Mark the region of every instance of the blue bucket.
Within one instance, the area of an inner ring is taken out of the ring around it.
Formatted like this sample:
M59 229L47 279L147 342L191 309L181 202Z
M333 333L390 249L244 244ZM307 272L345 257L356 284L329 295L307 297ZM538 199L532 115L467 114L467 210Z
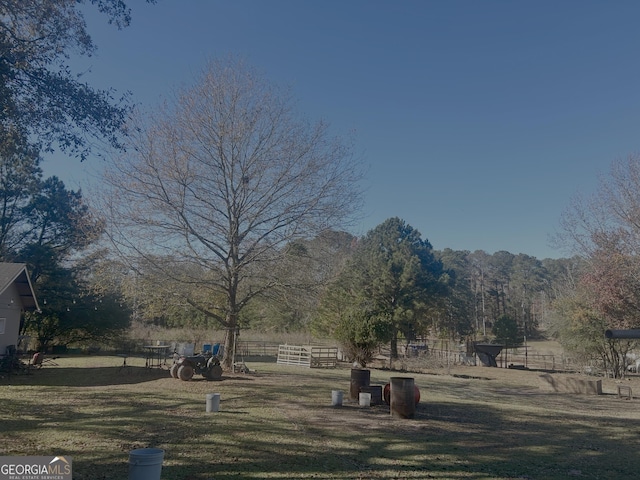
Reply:
M129 451L129 480L160 480L164 453L164 450L156 448L142 448Z
M212 347L212 345L210 344L203 344L202 349L202 353L209 352L211 351Z

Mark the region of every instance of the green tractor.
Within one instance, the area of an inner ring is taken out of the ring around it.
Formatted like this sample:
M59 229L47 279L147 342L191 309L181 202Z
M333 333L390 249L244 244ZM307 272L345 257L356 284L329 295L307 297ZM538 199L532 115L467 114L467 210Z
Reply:
M188 381L192 379L194 374L199 374L208 380L221 380L222 376L222 368L219 359L208 351L192 356L179 356L174 362L170 369L170 373L173 378L179 379L184 381Z

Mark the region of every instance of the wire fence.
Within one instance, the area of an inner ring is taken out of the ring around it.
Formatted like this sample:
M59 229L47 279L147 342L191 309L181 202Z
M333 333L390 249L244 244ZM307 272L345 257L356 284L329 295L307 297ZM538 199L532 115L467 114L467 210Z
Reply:
M441 349L425 344L400 346L398 360L409 362L413 365L428 367L434 366L461 365L483 365L477 355L464 351L463 346L457 344L445 345ZM525 368L535 370L566 372L584 372L586 367L575 362L569 357L559 354L544 354L520 347L521 348L505 349L496 357L497 366L504 368ZM236 349L236 358L249 358L256 357L277 359L279 348L284 342L245 340L237 342ZM390 361L390 347L386 345L377 351L377 358L382 364L387 366L395 361ZM337 348L337 360L346 362L350 360L342 355L342 351L334 344L313 342L316 346ZM199 351L200 346L196 344L196 350Z
M498 367L507 368L524 368L536 370L567 372L575 372L584 370L584 368L576 363L570 358L563 355L543 354L536 352L528 352L523 349L503 349L501 353L496 356L496 362ZM481 365L481 361L477 355L458 350L439 349L433 348L424 353L412 357L417 358L424 357L426 361L434 362L444 365ZM412 354L407 357L411 358Z

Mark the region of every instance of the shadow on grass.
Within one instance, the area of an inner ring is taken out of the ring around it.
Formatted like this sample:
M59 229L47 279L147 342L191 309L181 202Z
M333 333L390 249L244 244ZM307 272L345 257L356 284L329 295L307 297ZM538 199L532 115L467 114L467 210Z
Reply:
M392 419L388 407L360 408L350 401L341 408L330 407L331 390L338 387L348 392L348 372L287 370L250 376L236 375L222 382L182 382L168 378L167 371L130 371L131 377L140 376L139 381L123 382L117 373L82 369L85 377L104 376L101 380L88 378L68 386L110 386L103 389L75 389L59 384L34 383L37 387L0 392L3 408L0 452L4 455L47 450L74 456L74 480L102 478L126 479L128 452L134 448L157 447L166 450L162 480L222 480L230 478L419 479L559 479L573 478L606 479L635 478L640 468L637 452L640 417L620 415L614 407L637 408L638 402L617 402L612 398L547 394L525 386L505 389L493 382L473 379L443 380L423 388L423 400L417 407L415 420ZM220 413L205 414L204 395L212 384L222 393ZM448 400L429 400L435 391L447 393ZM61 377L77 375L76 369L60 369Z
M0 380L0 385L33 385L48 386L93 387L115 385L122 385L142 383L170 377L169 371L162 368L151 368L131 366L124 367L91 367L81 368L59 367L47 369L33 370L28 374L13 375ZM252 377L232 374L222 376L221 380L208 380L202 376L196 374L189 383L199 383L214 384L226 381L251 381Z
M52 386L70 386L74 387L87 386L102 386L132 384L151 381L169 376L168 370L157 368L150 368L130 366L124 367L66 367L44 368L30 371L29 374L14 375L0 380L0 385L29 385Z
M420 406L415 420L392 420L385 409L356 409L332 410L330 418L318 423L297 418L296 422L279 424L238 412L221 412L213 417L194 416L187 430L183 422L187 419L175 413L190 406L179 402L165 406L163 410L149 409L143 418L135 418L136 408L124 399L114 403L106 414L113 419L110 426L89 417L78 418L79 427L89 431L99 428L102 433L117 438L124 457L129 449L145 446L158 446L166 450L162 479L168 480L244 478L291 478L338 478L342 479L391 478L455 478L484 479L495 478L562 479L574 477L607 479L634 478L638 465L634 457L636 445L624 445L608 435L608 429L638 428L638 422L615 421L606 429L578 415L559 428L559 419L536 415L521 419L509 418L491 405L470 407L462 405L436 404ZM104 468L113 472L108 478L126 478L126 464L119 467L109 463L114 457L104 457ZM78 465L89 479L94 465L87 465L80 451ZM363 425L373 417L379 426Z

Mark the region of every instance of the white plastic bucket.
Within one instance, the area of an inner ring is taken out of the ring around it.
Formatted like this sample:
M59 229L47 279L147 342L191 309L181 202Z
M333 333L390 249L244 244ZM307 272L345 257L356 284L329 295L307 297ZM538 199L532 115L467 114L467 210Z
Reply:
M371 393L360 392L359 395L359 405L362 407L369 407L371 403Z
M164 450L156 448L142 448L129 451L129 480L160 480L164 454Z
M332 406L337 407L342 406L343 400L343 392L340 390L332 390Z
M219 410L220 398L220 393L211 393L206 395L206 411L207 413L218 412Z

